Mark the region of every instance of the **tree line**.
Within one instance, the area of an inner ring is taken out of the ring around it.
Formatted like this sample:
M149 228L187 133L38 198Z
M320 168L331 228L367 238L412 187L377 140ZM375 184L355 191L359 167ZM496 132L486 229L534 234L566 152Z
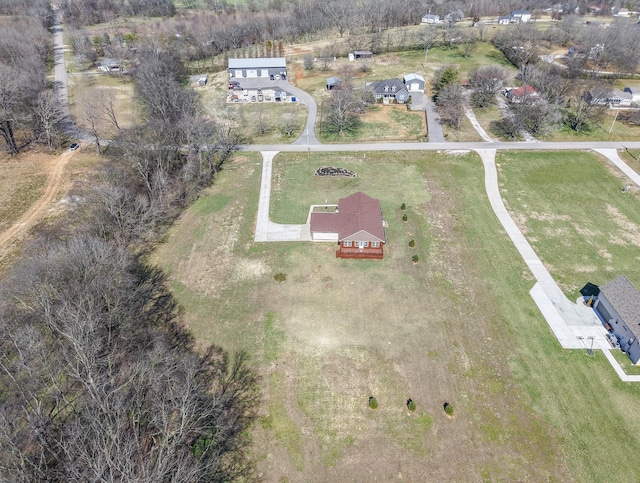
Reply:
M42 228L0 286L0 477L4 481L149 481L223 481L252 478L253 470L248 454L247 429L255 418L259 397L256 375L243 351L232 356L216 345L197 352L193 338L181 323L181 312L168 287L165 273L147 262L147 255L172 220L208 185L235 148L234 133L199 118L200 107L192 91L184 87L184 66L170 53L159 47L140 52L140 66L135 79L137 96L144 107L144 117L137 127L119 132L117 141L110 146L90 185L78 188L78 201L66 216Z

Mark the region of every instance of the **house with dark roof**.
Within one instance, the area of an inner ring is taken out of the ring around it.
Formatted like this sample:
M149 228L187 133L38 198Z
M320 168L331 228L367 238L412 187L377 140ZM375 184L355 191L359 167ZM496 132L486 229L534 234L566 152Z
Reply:
M408 101L409 95L407 88L403 82L397 78L395 79L389 79L368 83L365 86L365 90L372 92L376 100L382 100L383 104L388 104L392 101L402 104Z
M286 80L287 69L286 68L286 61L283 56L278 58L229 58L227 71L229 74L230 78L265 78L269 79L273 76L278 76Z
M527 10L515 10L510 13L511 22L514 23L526 23L530 21L531 17L531 12Z
M336 258L383 259L383 247L386 242L386 237L379 200L375 199L361 192L358 192L345 198L339 198L337 209L333 212L312 212L310 218L310 233L313 241L338 241L338 247L336 254Z
M640 336L640 293L624 274L615 279L599 287L600 291L594 308L604 323L608 331L616 335L620 343L621 349L627 353L633 363L637 365L640 360L640 344L638 340Z

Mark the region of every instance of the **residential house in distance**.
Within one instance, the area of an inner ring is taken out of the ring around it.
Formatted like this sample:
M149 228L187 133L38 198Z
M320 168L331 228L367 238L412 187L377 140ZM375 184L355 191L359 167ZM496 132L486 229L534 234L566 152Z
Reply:
M387 105L394 101L397 103L402 104L406 103L409 97L409 93L404 83L397 78L395 79L387 79L369 83L365 85L365 90L372 92L376 100L382 100L383 104Z
M333 212L312 212L310 218L310 233L313 241L338 241L338 247L336 254L336 258L373 259L383 259L383 247L386 242L386 238L383 219L379 201L361 192L358 192L345 198L339 198L337 209Z
M421 25L439 24L443 22L441 20L439 15L429 14L422 16L421 23Z
M542 98L539 92L533 87L530 85L526 84L516 88L507 88L505 91L505 95L508 101L515 104L530 101L528 102L533 102L541 100Z
M637 365L640 360L640 344L638 340L640 336L640 292L628 279L624 274L600 287L600 292L595 303L594 308L602 320L607 330L617 336L621 349L627 353L633 363Z
M604 94L593 93L589 91L585 92L584 97L590 104L606 106L610 108L623 107L627 107L631 106L633 95L631 92L623 91L614 88L611 92Z
M340 78L336 77L328 77L326 81L326 88L327 90L331 90L339 88L342 82Z
M499 16L497 20L497 23L500 25L507 25L511 23L511 16Z
M634 104L640 104L640 89L637 88L625 87L624 90L625 93L631 94L631 103Z
M100 63L98 67L100 71L109 73L116 72L120 72L120 65L118 61L114 59L110 58L104 58Z
M286 61L284 57L276 58L245 58L229 59L227 71L229 74L230 78L265 78L267 79L278 78L286 79L287 70L286 67Z
M527 10L515 10L510 13L511 23L528 23L531 19L531 12Z
M425 88L425 81L424 77L420 75L415 73L411 73L403 76L403 81L406 87L409 92L423 92Z

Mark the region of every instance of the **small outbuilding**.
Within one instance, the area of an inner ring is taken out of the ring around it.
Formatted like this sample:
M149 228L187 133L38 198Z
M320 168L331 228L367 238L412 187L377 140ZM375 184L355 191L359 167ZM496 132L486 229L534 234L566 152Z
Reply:
M531 85L526 84L516 88L512 88L506 89L505 94L510 103L516 104L526 102L536 102L542 99L542 97L538 91Z
M509 16L499 16L497 20L497 23L500 25L507 25L511 23L511 17Z
M332 90L340 87L341 83L342 82L340 78L336 77L328 77L326 81L326 89L328 90Z
M424 77L420 75L415 73L411 73L403 76L403 81L406 87L409 92L423 92L425 88L425 81Z
M276 58L245 58L229 59L227 71L229 74L230 78L265 78L269 79L273 76L277 76L286 80L287 69L286 68L286 61L284 57Z
M370 51L366 51L362 50L364 51L354 51L354 58L355 60L362 59L369 59L373 58L373 53Z
M191 76L189 80L189 83L191 87L199 87L206 86L206 85L208 81L208 74L205 74L201 75Z

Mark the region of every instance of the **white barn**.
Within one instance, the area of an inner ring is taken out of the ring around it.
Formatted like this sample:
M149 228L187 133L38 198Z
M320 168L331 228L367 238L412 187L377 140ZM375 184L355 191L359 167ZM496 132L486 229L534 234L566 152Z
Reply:
M265 78L269 79L272 76L278 76L285 79L287 73L285 57L279 57L277 58L255 58L229 59L227 71L229 74L230 78Z

